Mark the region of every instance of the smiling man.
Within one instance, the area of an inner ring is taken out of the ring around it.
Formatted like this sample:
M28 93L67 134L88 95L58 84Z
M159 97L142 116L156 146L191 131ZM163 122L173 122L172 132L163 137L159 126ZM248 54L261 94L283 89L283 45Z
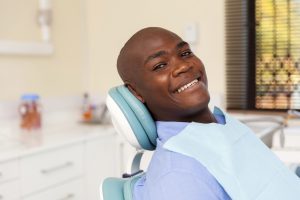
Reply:
M225 121L223 114L217 113L213 113L209 110L208 105L210 98L207 86L207 79L204 66L200 59L192 52L188 44L177 35L167 30L156 27L149 27L141 30L132 36L123 47L118 58L117 65L119 73L125 84L129 89L139 100L145 104L156 121L158 137L157 142L157 147L147 170L147 174L136 183L134 191L134 200L141 200L225 200L230 198L222 187L218 182L201 163L190 157L174 152L168 150L162 147L169 139L179 133L191 122L210 123L215 122L223 124Z
M188 44L177 35L167 30L156 27L151 27L140 30L127 41L120 53L117 64L119 74L128 88L149 110L156 123L158 137L157 145L146 174L139 179L134 186L134 200L237 200L243 199L256 200L298 200L300 196L300 179L294 174L261 142L249 128L216 107L213 114L208 107L210 98L207 86L207 79L204 66L200 59L193 54Z

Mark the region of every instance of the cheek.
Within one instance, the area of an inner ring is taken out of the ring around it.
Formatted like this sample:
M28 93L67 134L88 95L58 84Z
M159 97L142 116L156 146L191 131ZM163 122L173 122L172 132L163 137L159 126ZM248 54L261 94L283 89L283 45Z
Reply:
M149 95L152 95L154 93L162 93L162 94L168 90L169 86L169 80L167 75L153 75L155 76L147 77L144 80L144 86L145 90L149 91Z
M154 83L156 83L155 85L159 86L157 87L167 86L169 85L168 76L166 73L165 75L161 75L156 77L152 79Z
M152 101L159 101L163 100L168 93L169 84L168 79L166 76L159 76L155 77L151 76L153 77L145 77L141 79L143 80L139 82L139 91L141 95L144 99L147 104L151 102Z

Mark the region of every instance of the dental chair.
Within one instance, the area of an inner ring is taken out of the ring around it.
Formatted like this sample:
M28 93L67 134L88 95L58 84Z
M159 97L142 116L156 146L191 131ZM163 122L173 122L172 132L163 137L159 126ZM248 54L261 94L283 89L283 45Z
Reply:
M111 116L112 122L118 134L123 135L128 142L137 150L135 155L133 156L130 169L124 174L122 178L106 178L102 183L100 187L100 194L103 200L133 200L133 188L138 179L145 174L140 168L141 159L145 150L152 151L156 148L156 141L157 135L155 123L146 107L124 86L119 86L111 89L106 100L106 104ZM293 170L300 178L300 167Z
M151 151L156 148L156 141L157 135L155 123L146 107L123 85L111 89L106 100L106 104L111 116L112 122L118 134L123 135L128 142L137 150L135 155L133 156L131 166L128 173L123 174L123 178L106 178L102 183L100 187L100 193L103 200L133 200L133 189L134 185L139 178L145 174L140 168L140 162L145 149Z

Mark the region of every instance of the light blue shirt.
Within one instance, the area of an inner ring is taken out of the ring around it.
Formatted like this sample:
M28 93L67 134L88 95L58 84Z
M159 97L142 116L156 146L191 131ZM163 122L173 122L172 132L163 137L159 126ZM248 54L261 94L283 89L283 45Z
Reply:
M163 148L163 144L170 138L176 135L186 127L189 123L181 122L166 122L158 121L156 123L158 136L157 143L157 147L154 153L146 174L137 181L134 188L134 200L229 200L231 199L219 183L208 171L203 165L194 159L175 152L169 151ZM214 113L218 123L225 124L225 117L219 113Z

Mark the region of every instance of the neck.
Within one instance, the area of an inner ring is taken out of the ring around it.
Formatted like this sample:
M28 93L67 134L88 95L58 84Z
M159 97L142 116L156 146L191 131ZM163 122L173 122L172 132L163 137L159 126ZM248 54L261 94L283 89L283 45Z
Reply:
M198 113L193 116L191 116L191 120L189 121L192 121L202 123L216 123L217 121L215 117L208 107L207 108L203 110L199 113Z
M174 115L174 113L170 116L169 114L164 117L155 117L154 115L155 120L160 121L168 121L187 122L192 122L207 123L211 123L215 122L216 123L217 121L214 116L213 114L208 107L199 112L191 114L191 113L187 115Z

